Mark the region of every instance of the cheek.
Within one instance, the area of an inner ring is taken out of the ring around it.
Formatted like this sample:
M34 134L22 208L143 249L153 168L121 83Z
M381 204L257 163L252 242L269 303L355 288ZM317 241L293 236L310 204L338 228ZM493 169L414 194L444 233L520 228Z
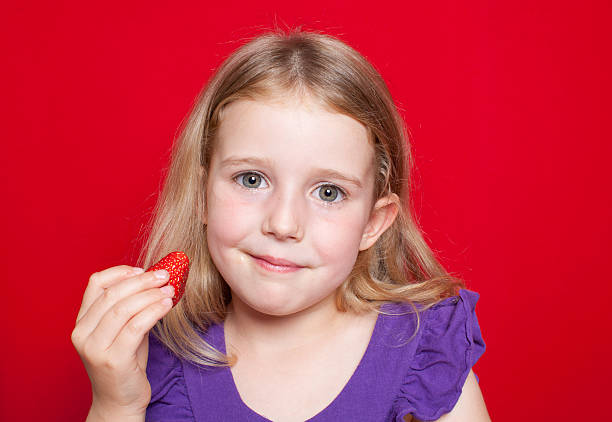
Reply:
M346 210L346 212L342 212L330 214L319 220L319 223L313 231L312 241L319 257L329 263L334 262L344 267L345 266L352 268L359 251L359 246L365 224L364 217L362 213Z
M259 223L257 219L259 214L256 209L257 205L254 201L250 201L226 188L216 190L214 186L208 193L207 220L207 228L209 243L217 242L224 245L235 245L256 228Z

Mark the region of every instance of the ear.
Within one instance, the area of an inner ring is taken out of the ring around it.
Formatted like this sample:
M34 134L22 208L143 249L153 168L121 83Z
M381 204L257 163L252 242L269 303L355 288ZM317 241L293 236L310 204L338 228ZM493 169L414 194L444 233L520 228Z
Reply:
M360 243L359 250L365 250L371 247L377 240L389 227L395 220L399 210L399 197L394 193L390 193L390 194L377 200L370 215L370 217L366 226Z

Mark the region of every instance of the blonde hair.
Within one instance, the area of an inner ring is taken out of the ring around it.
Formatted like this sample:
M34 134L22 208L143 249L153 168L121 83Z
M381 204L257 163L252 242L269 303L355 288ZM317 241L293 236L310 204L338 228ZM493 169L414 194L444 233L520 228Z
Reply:
M299 28L287 32L277 29L254 37L231 54L222 64L199 95L173 147L170 167L157 203L147 228L148 235L140 253L139 264L146 269L170 251L183 250L192 261L184 298L153 328L153 333L177 356L197 364L217 366L231 364L234 360L209 345L199 336L211 325L224 320L231 296L229 288L212 261L207 247L206 228L201 218L205 209L207 171L224 107L234 101L241 99L257 100L308 95L318 100L330 110L350 116L365 125L374 148L377 168L374 193L376 199L392 192L398 195L401 205L395 221L372 247L359 253L353 271L338 290L336 303L339 310L358 312L373 310L380 312L380 305L387 302L407 302L417 313L417 332L419 318L415 303L420 304L423 311L443 299L458 294L458 289L465 286L461 280L447 273L425 241L414 217L411 176L413 165L406 127L381 76L363 56L339 39L319 32L303 31Z

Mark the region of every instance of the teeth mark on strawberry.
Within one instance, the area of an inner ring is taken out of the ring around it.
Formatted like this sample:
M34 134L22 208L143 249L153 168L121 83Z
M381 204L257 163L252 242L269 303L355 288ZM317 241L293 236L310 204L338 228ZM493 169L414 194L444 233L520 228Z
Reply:
M185 290L185 285L189 271L189 259L185 253L180 251L175 251L170 253L148 269L147 271L153 271L161 269L167 270L169 274L169 281L166 285L171 285L174 289L173 306L177 304L183 295Z

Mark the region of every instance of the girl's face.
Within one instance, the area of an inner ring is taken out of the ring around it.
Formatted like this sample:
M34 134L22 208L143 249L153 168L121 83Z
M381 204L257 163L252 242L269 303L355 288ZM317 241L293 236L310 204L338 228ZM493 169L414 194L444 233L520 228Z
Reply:
M268 102L240 100L226 106L208 171L206 215L202 218L207 226L208 249L215 264L232 291L233 300L238 299L252 309L267 315L289 315L322 303L333 303L334 292L350 274L359 251L372 245L381 233L374 233L381 225L370 218L373 202L374 176L374 151L368 140L365 126L348 116L332 113L309 101Z

